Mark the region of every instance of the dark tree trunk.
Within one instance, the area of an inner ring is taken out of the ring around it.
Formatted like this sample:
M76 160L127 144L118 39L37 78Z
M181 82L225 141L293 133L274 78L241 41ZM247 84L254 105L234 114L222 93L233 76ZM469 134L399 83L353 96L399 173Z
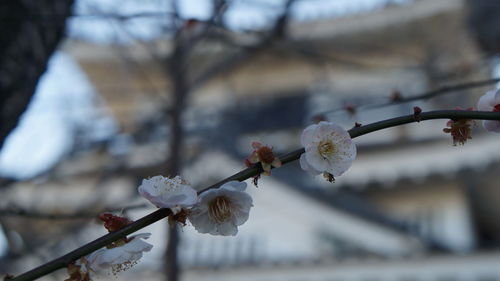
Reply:
M64 36L66 20L71 14L73 0L4 0L0 5L0 150L7 136L16 126L21 115L25 110L33 95L40 76L45 72L48 60L57 47L58 44Z
M173 85L173 92L172 105L169 110L170 116L170 122L171 132L169 150L170 151L169 160L169 167L168 171L170 176L175 176L180 174L182 168L183 152L182 154L184 134L182 120L182 113L184 112L186 100L189 90L186 78L186 57L184 41L180 38L177 38L176 47L173 53L167 62L167 71L170 75ZM176 226L170 228L167 240L168 242L165 257L165 272L167 281L178 281L180 276L178 257L178 246L181 238L179 234Z

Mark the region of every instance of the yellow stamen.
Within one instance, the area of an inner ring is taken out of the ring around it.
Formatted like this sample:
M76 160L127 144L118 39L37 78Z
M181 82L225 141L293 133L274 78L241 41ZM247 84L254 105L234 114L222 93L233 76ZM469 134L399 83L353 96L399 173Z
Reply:
M321 140L318 146L318 151L321 156L326 159L327 158L331 156L337 152L337 148L336 147L331 140Z
M222 223L228 220L231 216L232 215L231 210L231 201L228 197L224 196L219 196L212 200L208 205L208 212L210 217L214 219L217 223Z

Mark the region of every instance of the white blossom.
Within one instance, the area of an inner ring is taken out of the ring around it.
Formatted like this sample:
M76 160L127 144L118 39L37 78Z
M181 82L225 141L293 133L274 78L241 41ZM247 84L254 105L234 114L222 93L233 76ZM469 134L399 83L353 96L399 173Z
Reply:
M333 123L323 121L318 124L308 126L303 132L301 138L301 142L305 149L305 153L300 156L300 164L302 168L314 175L322 173L327 173L333 176L339 176L345 172L351 165L356 155L356 148L348 132L341 127Z
M135 265L142 257L144 252L147 252L151 250L153 246L143 240L149 238L151 234L149 233L142 233L129 237L124 245L108 249L109 248L103 248L94 252L86 257L83 265L89 270L96 273L99 273L111 270L115 273L126 270Z
M155 176L149 179L144 179L138 188L138 192L156 206L160 208L172 208L176 209L184 207L190 207L197 202L197 192L189 185L178 176L172 179L161 176Z
M483 111L487 111L500 112L500 90L495 90L489 91L479 99L478 104L478 110ZM483 123L484 128L489 131L494 132L500 133L500 121L496 120L484 120Z
M246 182L230 181L215 189L208 190L200 194L199 201L191 210L189 216L189 220L198 232L203 233L208 233L214 235L235 236L238 231L238 227L248 220L250 209L253 205L251 196L244 191L246 188Z

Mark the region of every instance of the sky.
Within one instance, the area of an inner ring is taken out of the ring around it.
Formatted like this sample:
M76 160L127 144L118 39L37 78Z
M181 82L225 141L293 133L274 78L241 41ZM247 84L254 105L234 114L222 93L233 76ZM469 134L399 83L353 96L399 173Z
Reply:
M167 13L172 12L169 0L144 0L140 1L134 0L78 0L76 7L76 12L79 16L70 21L70 36L78 37L93 41L102 42L125 41L130 40L130 36L145 40L153 38L162 34L169 20L163 16L140 17L121 22L91 15L114 13L125 15L145 13ZM259 29L268 25L281 11L285 0L233 0L225 14L224 21L228 27L237 30L246 30ZM397 3L404 3L410 0L297 0L292 9L292 15L295 20L310 20L320 18L331 17L365 11L383 6L386 2ZM202 21L210 18L211 0L181 0L179 4L179 12L184 19L194 18Z
M25 114L22 115L19 126L10 134L0 155L0 175L5 176L12 176L22 178L30 177L53 165L72 145L72 141L67 135L71 131L70 123L66 118L78 118L71 108L67 106L68 102L74 104L82 102L82 106L86 106L87 92L90 86L85 80L84 76L69 56L59 52L54 54L49 63L48 71L41 77L34 96ZM74 84L79 86L73 88Z
M38 174L53 166L62 156L70 150L73 144L72 135L74 130L90 120L96 121L96 110L94 106L96 97L95 91L77 63L68 55L58 50L51 58L49 62L48 71L41 77L34 96L26 112L22 115L19 126L9 135L0 154L0 176L4 176L20 178L29 178ZM108 126L111 133L113 126L108 119L102 119L94 125L101 126Z

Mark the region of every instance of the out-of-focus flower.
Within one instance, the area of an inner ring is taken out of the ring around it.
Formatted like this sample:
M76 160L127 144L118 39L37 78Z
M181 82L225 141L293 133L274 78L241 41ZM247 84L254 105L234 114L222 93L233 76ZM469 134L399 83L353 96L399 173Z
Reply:
M500 89L498 90L489 91L479 99L478 104L478 110L483 111L487 111L500 112ZM483 123L484 128L489 131L494 132L500 133L500 121L496 120L484 120Z
M153 246L143 240L149 238L151 234L149 233L141 233L122 240L125 243L119 243L123 245L110 248L103 248L94 252L87 256L77 261L75 265L85 268L88 273L88 271L96 273L105 272L110 270L115 274L128 269L137 264L144 252L147 252L151 250Z
M344 109L350 116L354 116L356 114L357 110L356 106L354 104L348 103L344 105Z
M156 206L160 208L170 208L175 212L179 211L182 208L190 207L197 202L197 192L189 185L178 176L172 179L161 176L155 176L149 179L144 179L138 188L138 192Z
M203 233L208 233L214 235L235 236L238 231L238 227L248 220L250 209L253 205L251 196L245 192L246 186L246 182L230 181L215 189L208 190L200 194L199 201L191 210L189 216L189 220L198 232Z
M390 97L389 97L392 102L398 102L402 100L402 96L401 92L397 89L393 89L393 91L391 93Z
M270 175L271 170L272 166L276 168L281 166L281 162L279 158L275 156L273 152L271 147L262 145L260 142L252 142L252 146L254 150L249 157L245 159L245 165L250 166L259 162L260 162L263 169L265 175Z
M321 123L308 126L303 132L301 138L301 142L305 149L305 153L300 156L300 164L302 168L314 175L322 173L331 174L332 177L340 176L351 166L352 162L356 156L356 148L348 132L341 127L331 122L319 122Z
M446 125L450 128L443 128L443 132L451 134L453 141L453 145L455 146L458 144L464 145L467 140L472 138L472 126L475 125L474 120L468 119L460 119L456 120L449 120ZM468 111L472 111L473 107L465 109ZM456 110L464 110L459 107L455 107Z

